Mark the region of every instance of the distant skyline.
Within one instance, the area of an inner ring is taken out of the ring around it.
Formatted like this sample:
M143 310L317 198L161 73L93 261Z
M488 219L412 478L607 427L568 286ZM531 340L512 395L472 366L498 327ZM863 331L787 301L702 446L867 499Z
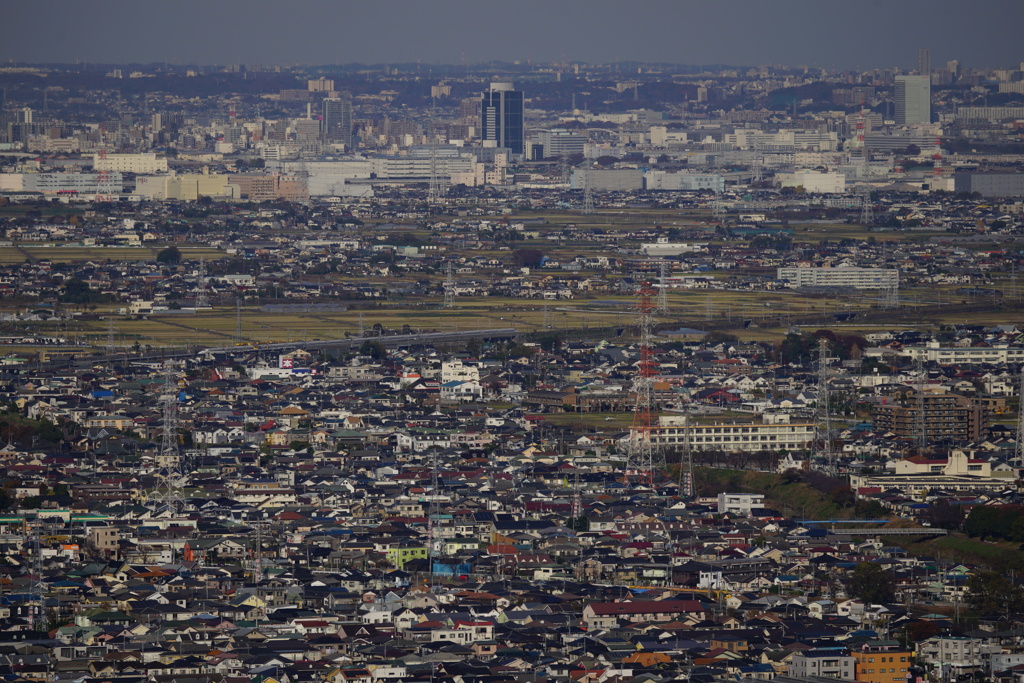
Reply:
M356 3L345 0L179 0L157 3L134 0L95 0L85 3L62 0L51 3L5 3L3 11L4 39L0 43L0 58L5 62L161 62L205 64L286 64L381 63L470 64L489 61L584 62L636 61L705 64L810 66L829 69L916 68L918 48L929 47L933 68L941 68L950 59L959 59L964 67L1015 68L1024 58L1018 34L1024 22L1024 4L1018 0L868 0L855 4L799 0L633 0L505 0L382 0Z

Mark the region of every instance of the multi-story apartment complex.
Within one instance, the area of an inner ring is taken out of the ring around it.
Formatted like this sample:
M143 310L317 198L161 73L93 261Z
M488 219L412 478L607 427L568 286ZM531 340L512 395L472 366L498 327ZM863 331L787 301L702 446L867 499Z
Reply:
M815 286L841 287L851 289L889 289L899 286L899 269L865 268L845 266L833 268L793 267L781 267L777 269L777 279L788 280L793 287Z
M794 677L821 677L832 678L844 681L851 681L856 680L854 658L848 654L846 648L820 648L805 651L794 654L789 665L789 674Z
M766 450L804 450L813 439L814 423L761 423L739 422L690 423L682 416L661 416L659 427L652 433L655 445L679 449L685 442L688 432L690 447L695 450L739 452L748 452Z
M938 342L929 342L925 346L907 347L903 349L903 353L910 356L914 360L931 361L943 365L972 364L1012 364L1024 362L1024 347L1017 347L1005 345L977 346L953 346L943 345Z
M918 438L922 432L927 443L942 442L956 444L961 444L981 439L987 427L987 412L979 402L957 394L947 393L925 393L922 397L916 392L911 392L894 403L878 406L873 411L874 427L879 432L891 432L903 438Z

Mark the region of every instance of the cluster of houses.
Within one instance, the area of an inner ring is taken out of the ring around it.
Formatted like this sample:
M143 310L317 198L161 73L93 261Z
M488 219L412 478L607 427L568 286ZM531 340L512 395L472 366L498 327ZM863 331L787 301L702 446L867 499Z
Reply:
M492 343L470 354L409 345L376 357L352 353L335 358L299 350L270 358L250 349L200 355L174 368L143 362L62 371L9 367L3 373L8 445L0 449L7 498L0 534L8 564L0 568L1 657L13 680L230 680L321 681L448 678L491 680L736 680L818 676L878 682L966 672L1017 682L1024 659L1016 614L960 613L979 568L907 551L876 525L845 534L842 527L812 524L756 494L689 491L670 468L653 490L623 474L632 431L590 416L629 410L637 346L574 342L546 350L537 344ZM883 334L868 343L858 364L829 360L830 395L859 397L845 417L839 471L880 515L926 520L930 505L1018 507L1015 434L982 421L977 434L932 432L923 451L915 434L875 428L887 408L937 404L950 413L950 394L972 403L963 419L994 414L1017 389L1011 364L928 364L923 378L909 359L916 349L1014 352L1017 330L1002 328L952 330L935 339ZM817 467L812 446L817 368L781 362L763 344L665 340L651 352L660 370L655 389L668 460L686 433L696 463L800 473ZM884 598L863 595L854 579L868 566L892 583ZM185 475L177 486L167 471Z

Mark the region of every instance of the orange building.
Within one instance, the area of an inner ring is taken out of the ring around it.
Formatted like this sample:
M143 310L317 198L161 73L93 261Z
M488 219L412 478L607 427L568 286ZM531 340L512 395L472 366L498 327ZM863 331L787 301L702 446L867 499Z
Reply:
M890 640L867 641L858 649L851 648L851 655L855 661L855 674L856 680L866 683L890 683L905 682L911 662L912 653L902 648L898 641Z

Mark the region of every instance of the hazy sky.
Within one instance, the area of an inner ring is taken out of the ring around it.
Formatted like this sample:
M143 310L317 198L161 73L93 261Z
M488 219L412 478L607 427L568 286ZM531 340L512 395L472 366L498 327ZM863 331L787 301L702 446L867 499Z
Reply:
M1024 22L1024 0L1007 0L700 0L339 0L42 0L0 3L0 59L35 62L170 62L207 64L376 63L399 62L450 63L507 60L606 62L616 60L662 61L684 63L777 64L848 68L889 67L915 68L918 47L931 47L933 67L957 58L966 67L1010 67L1024 59L1019 35Z

